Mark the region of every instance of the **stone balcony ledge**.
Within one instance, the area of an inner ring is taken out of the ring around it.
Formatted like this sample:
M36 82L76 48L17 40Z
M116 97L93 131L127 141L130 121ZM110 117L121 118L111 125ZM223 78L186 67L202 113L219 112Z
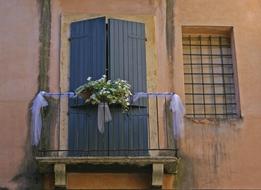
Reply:
M53 157L36 157L35 158L39 164L55 164L59 163L68 164L101 164L105 165L116 164L121 164L136 165L141 166L153 164L169 164L177 162L178 158L173 156L113 156L109 157L107 156L99 157L95 156L91 157L90 156L86 157L78 157L72 156L74 157L64 156L59 156Z

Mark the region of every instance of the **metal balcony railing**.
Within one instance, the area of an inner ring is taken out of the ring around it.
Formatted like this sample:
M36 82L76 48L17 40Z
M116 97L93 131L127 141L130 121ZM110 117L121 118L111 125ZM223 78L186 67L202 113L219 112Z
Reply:
M175 140L172 125L172 114L169 108L170 100L170 95L154 95L152 96L148 94L146 97L141 98L130 106L129 110L125 113L118 105L110 105L110 111L112 116L112 120L104 124L104 133L99 132L97 125L97 105L87 105L79 98L60 97L59 99L47 98L49 106L42 110L42 115L43 125L40 142L36 149L35 153L37 157L105 157L119 156L130 157L170 156L177 157L178 151L177 144Z

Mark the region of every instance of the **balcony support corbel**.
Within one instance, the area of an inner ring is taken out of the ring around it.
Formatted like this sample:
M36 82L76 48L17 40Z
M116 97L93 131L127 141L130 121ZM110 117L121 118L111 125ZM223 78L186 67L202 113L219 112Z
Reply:
M164 164L155 163L154 165L153 163L152 183L152 187L156 188L161 189L161 188L163 184L164 167Z
M66 165L62 163L58 163L60 164L56 164L54 165L55 181L55 187L61 189L65 189L66 187Z

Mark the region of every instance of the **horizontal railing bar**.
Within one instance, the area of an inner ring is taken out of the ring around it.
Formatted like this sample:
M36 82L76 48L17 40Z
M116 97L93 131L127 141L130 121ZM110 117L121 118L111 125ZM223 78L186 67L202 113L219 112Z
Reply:
M185 83L185 85L214 85L212 86L219 85L234 85L234 83Z
M204 116L205 115L237 115L237 113L231 113L223 114L219 113L221 114L216 113L216 114L215 113L211 114L211 113L202 114L194 113L195 114L191 113L186 113L186 115L195 115L195 116L199 115L203 115Z
M192 54L187 54L185 53L182 55L187 56L215 56L219 57L217 56L221 57L219 56L226 57L230 57L233 55L231 54L194 54L196 53Z
M214 75L212 76L218 75L222 75L220 76L227 75L234 75L234 73L203 73L205 72L201 73L196 73L190 72L188 73L183 73L186 75L212 75L210 76Z
M164 96L162 97L167 96L171 96L175 94L174 92L137 92L139 93L135 93L133 96L133 97L138 94L147 95L145 96L151 97L149 96L153 97L157 97Z
M70 108L82 108L88 106L96 106L98 105L94 105L90 103L86 103L82 104L79 104L71 105ZM137 105L130 104L129 107L132 108L146 108L149 106ZM113 106L115 105L111 105L109 106Z
M200 65L206 66L210 66L214 65L219 66L225 66L223 65L228 66L233 66L233 64L231 63L223 63L225 64L219 63L184 63L184 65L188 65L191 66L195 65L199 65L202 66Z
M200 37L201 39L201 41L208 41L209 38L213 39L213 40L217 39L216 40L220 38L221 37L224 41L224 39L228 41L230 41L230 37L224 36L219 36L203 35L186 35L182 37L185 41L187 41L191 39L197 39L195 40L200 41Z
M212 45L208 44L209 45L205 44L183 44L183 46L190 46L188 47L192 46L196 47L194 46L198 47L202 46L203 47L229 47L229 48L232 46L224 44L220 45L216 45L212 44L214 45L210 44Z
M186 103L186 105L236 105L236 103L214 103L216 104L212 103Z
M177 151L180 149L176 148L171 149L163 148L161 149L104 149L100 150L96 149L84 150L77 150L73 149L63 150L53 150L47 149L45 150L39 149L38 152L72 152L70 151L75 152L88 152L93 151L97 152L110 151L110 152L117 151Z
M225 93L227 94L221 93L185 93L185 95L216 95L214 96L221 95L235 95L235 93Z

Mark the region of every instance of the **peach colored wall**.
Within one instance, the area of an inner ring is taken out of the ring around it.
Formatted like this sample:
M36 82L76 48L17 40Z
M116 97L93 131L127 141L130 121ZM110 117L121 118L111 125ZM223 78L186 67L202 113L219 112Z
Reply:
M20 1L22 0L14 0L10 1L0 1L0 16L1 20L0 35L0 97L0 132L1 136L0 141L0 187L7 187L11 189L14 189L16 185L12 182L12 178L17 174L24 155L24 149L28 131L27 120L27 114L29 102L31 101L36 92L37 88L38 64L38 20L39 22L37 2L34 0Z
M216 1L204 0L176 0L175 9L175 45L174 81L175 90L184 98L183 60L182 59L182 35L181 26L233 26L239 83L241 112L244 118L228 122L196 121L186 120L186 135L182 144L183 162L180 172L180 177L177 182L180 187L191 188L261 188L261 153L259 150L261 146L261 68L260 62L261 58L260 50L261 48L261 40L260 36L261 26L261 0L220 0Z
M175 34L174 63L171 69L168 62L166 46L165 0L159 0L52 0L52 16L50 72L50 91L59 91L59 83L60 19L62 14L102 14L153 15L155 20L156 32L158 80L157 85L159 91L173 90L172 85L174 83L174 90L184 98L184 86L182 58L181 29L182 25L215 26L232 26L234 30L235 43L241 102L242 120L226 122L201 121L197 122L186 119L186 135L182 145L183 158L181 162L177 183L179 187L190 188L261 188L261 154L258 150L261 146L261 74L261 55L260 51L261 47L260 33L261 29L261 0L175 0ZM37 91L38 61L38 53L39 11L36 0L12 0L0 2L0 13L1 23L0 32L1 36L0 41L0 123L0 146L1 150L0 159L0 187L8 187L13 190L16 185L11 179L17 174L19 167L23 160L25 145L28 131L27 120L28 105ZM175 73L172 77L172 68Z
M151 179L149 175L147 174L134 174L136 173L131 174L125 173L109 173L105 174L99 173L68 173L67 176L67 188L72 189L85 189L83 188L90 189L128 189L126 188L133 189L144 189L149 188L151 183Z
M90 189L149 189L151 186L151 177L149 174L143 173L109 173L105 174L99 173L68 173L67 176L67 188L72 189L85 189L83 188ZM172 188L173 180L173 176L169 175L165 175L163 181L163 189L170 189ZM95 179L100 179L98 180Z

